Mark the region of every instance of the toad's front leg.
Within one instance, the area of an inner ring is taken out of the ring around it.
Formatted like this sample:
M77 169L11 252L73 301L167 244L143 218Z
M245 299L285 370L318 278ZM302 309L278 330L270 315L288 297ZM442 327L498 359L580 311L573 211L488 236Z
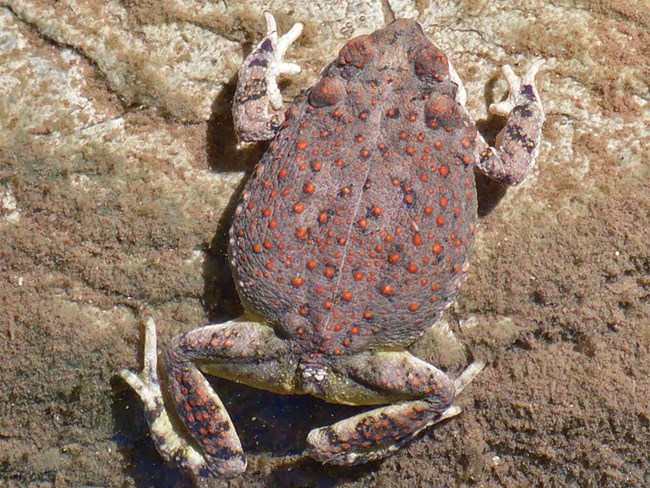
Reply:
M203 476L232 477L242 473L246 468L246 462L239 439L227 411L218 396L204 376L203 372L278 393L294 392L296 366L286 342L278 338L271 327L242 319L196 329L173 339L167 347L164 354L166 381L158 382L155 322L150 317L146 323L144 370L139 375L124 369L119 373L142 399L151 434L157 449L164 459L196 478ZM163 387L167 390L173 407L166 405Z
M265 15L267 26L267 35L246 58L239 70L237 87L233 104L233 117L236 131L241 140L248 141L263 141L272 139L284 120L284 112L282 98L277 83L277 79L280 74L296 74L300 72L300 68L297 64L283 62L283 57L287 49L300 35L304 25L298 22L284 35L278 38L276 22L272 14L266 10Z
M479 137L479 160L477 164L479 169L488 176L496 180L509 185L515 185L521 183L533 167L539 151L543 122L545 117L541 101L535 85L535 76L540 67L544 64L544 60L536 60L524 76L520 79L508 65L504 66L502 70L509 86L509 96L507 101L490 105L490 112L497 115L507 117L506 125L497 137L495 147L491 147Z

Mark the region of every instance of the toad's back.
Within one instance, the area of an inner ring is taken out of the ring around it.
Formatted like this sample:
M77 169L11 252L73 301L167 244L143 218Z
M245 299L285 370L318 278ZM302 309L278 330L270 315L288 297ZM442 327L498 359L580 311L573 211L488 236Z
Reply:
M230 259L245 307L268 320L294 339L301 351L345 355L362 349L407 345L435 322L462 280L468 259L476 214L476 199L473 172L476 130L463 108L454 101L456 85L449 80L447 57L427 39L414 21L398 20L378 32L349 41L315 86L298 96L287 112L287 118L246 187L231 230Z

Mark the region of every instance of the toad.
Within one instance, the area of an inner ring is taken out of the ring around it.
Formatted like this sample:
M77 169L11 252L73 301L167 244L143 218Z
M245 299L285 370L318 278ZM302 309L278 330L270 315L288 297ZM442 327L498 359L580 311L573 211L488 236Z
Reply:
M204 373L281 394L309 394L332 403L377 407L308 433L306 454L323 463L350 465L384 458L431 425L460 413L453 399L480 371L484 363L475 361L456 379L405 350L440 319L466 277L477 217L474 167L494 179L513 186L521 182L532 168L538 152L544 115L533 77L544 61L536 61L520 80L507 65L502 69L509 86L509 100L490 106L491 112L508 118L495 148L484 141L464 106L467 93L446 55L426 37L418 22L398 19L376 32L350 40L311 88L303 91L285 111L275 79L282 73L299 73L299 66L282 61L286 50L301 33L301 23L279 38L273 16L266 12L268 33L241 66L233 110L237 131L242 140L272 140L242 194L230 231L229 260L245 315L229 322L201 327L174 338L162 352L164 381L159 382L155 325L150 317L146 322L144 369L139 375L125 369L120 373L142 399L153 439L162 457L195 476L235 477L247 468L237 432L225 408Z

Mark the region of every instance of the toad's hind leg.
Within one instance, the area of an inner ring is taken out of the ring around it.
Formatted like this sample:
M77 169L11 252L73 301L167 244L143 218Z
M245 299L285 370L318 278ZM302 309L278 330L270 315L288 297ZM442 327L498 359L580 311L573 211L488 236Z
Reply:
M517 185L523 181L534 165L539 149L543 124L545 117L541 101L535 85L535 76L540 67L544 64L544 60L537 60L531 66L526 74L521 78L515 75L510 66L504 66L502 70L509 87L509 96L507 101L490 105L490 112L497 115L507 117L506 125L497 137L495 147L491 147L479 136L478 144L479 152L478 168L489 177L509 185Z
M142 399L152 437L161 456L167 461L197 477L202 476L232 477L242 473L247 467L240 441L227 411L216 393L203 375L202 371L224 378L283 394L294 390L295 366L291 359L286 341L279 339L271 327L261 324L240 319L222 324L206 326L176 337L168 345L164 354L166 381L162 382L169 394L165 395L158 378L155 327L153 320L149 318L146 323L145 364L140 375L124 369L120 373ZM173 407L167 406L166 402L172 403Z
M441 371L407 352L388 351L384 352L369 352L343 359L336 366L334 374L339 377L331 381L332 386L324 389L326 400L359 405L385 403L389 405L347 418L332 425L316 429L309 432L307 454L321 462L342 465L353 465L384 458L412 439L422 430L436 423L460 413L460 408L451 404L455 396L463 390L484 367L483 362L474 362L454 381Z

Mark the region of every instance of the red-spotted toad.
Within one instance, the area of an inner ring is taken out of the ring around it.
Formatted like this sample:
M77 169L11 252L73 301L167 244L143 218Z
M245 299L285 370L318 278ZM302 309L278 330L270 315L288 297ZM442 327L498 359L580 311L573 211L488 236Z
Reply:
M248 141L274 138L243 192L230 233L229 258L246 315L228 323L206 326L176 337L163 352L170 406L165 404L157 376L155 326L151 318L147 323L144 371L139 375L123 370L122 375L142 398L156 446L163 457L195 475L234 476L244 471L246 463L236 431L220 399L203 374L207 373L277 393L314 395L327 401L353 405L381 405L377 408L313 431L307 437L307 453L320 462L347 465L383 458L429 426L461 411L452 404L455 395L482 369L482 363L474 363L456 380L404 350L436 323L465 278L475 226L477 208L474 166L498 181L517 185L531 169L538 151L544 114L533 80L541 62L537 61L520 81L507 66L503 69L511 90L509 100L490 109L508 118L498 149L486 145L464 107L466 91L444 53L427 39L419 25L411 20L396 20L383 29L347 42L316 84L299 95L285 113L275 79L278 74L299 72L298 66L282 62L283 53L302 31L300 23L278 40L274 18L267 12L268 34L242 65L233 111L240 137Z

